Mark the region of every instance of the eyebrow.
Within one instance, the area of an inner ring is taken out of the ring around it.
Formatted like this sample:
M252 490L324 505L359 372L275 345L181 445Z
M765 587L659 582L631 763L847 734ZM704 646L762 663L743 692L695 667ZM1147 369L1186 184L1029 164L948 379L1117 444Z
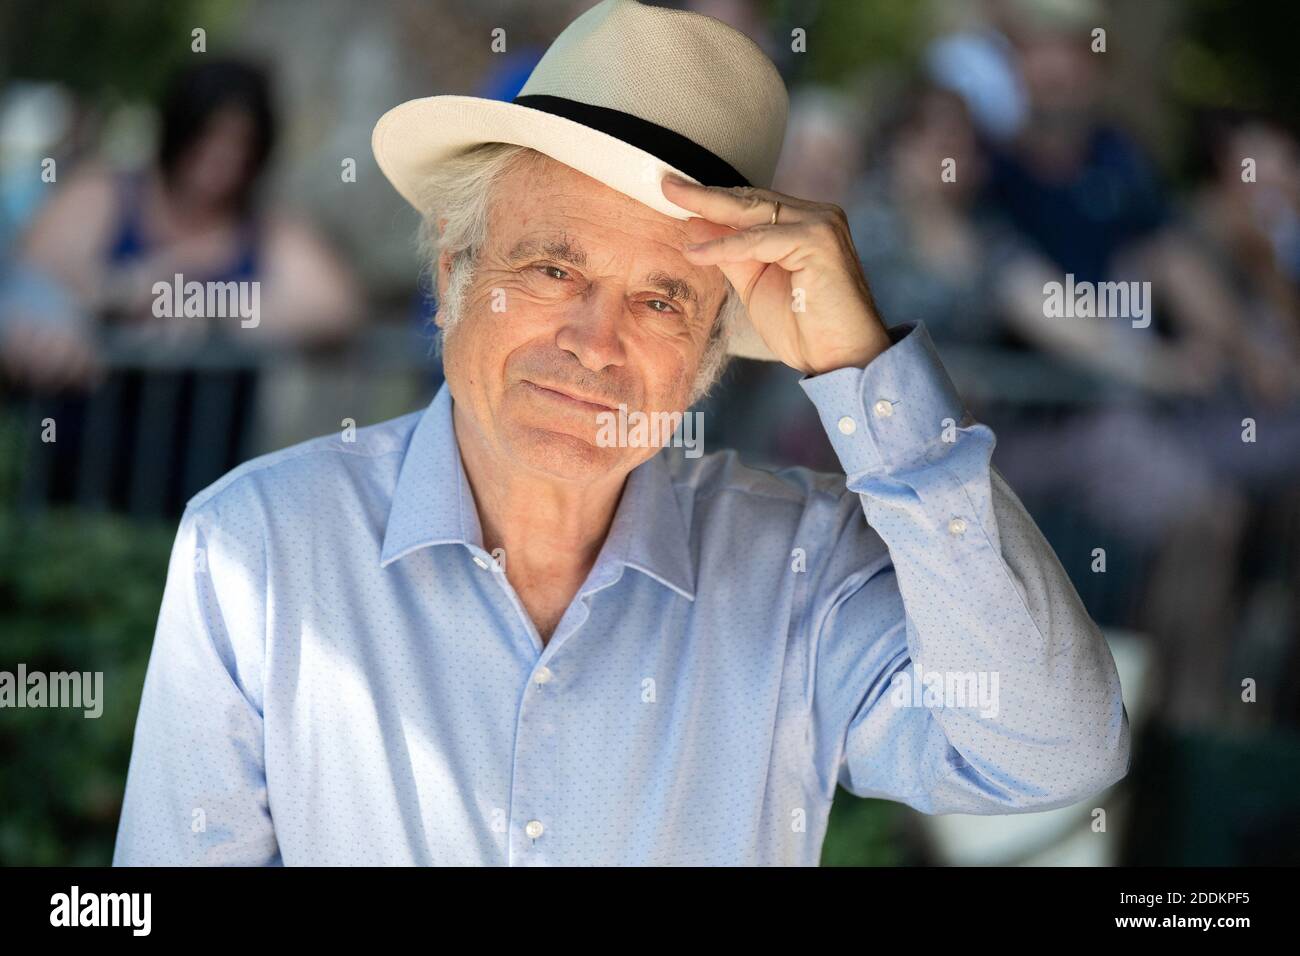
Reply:
M520 240L508 253L508 261L513 264L540 254L582 269L587 265L587 253L568 236L544 241L528 238ZM695 288L685 279L661 271L657 271L647 275L644 281L653 288L659 291L667 298L680 302L690 302L698 305L700 298Z
M522 239L513 247L508 255L508 261L512 263L543 253L549 257L569 264L579 268L586 267L587 255L575 242L567 237L561 237L543 242L533 239Z

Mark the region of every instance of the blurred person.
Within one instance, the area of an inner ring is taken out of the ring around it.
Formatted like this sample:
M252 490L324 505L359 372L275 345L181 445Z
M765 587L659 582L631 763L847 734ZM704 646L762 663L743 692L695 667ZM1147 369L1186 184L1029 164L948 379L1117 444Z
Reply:
M1157 170L1131 135L1102 116L1102 59L1091 51L1090 29L1098 22L1102 8L1092 0L1005 0L1002 9L1029 106L1015 137L1002 141L987 140L989 160L988 199L1028 242L1038 258L1020 257L1006 279L1019 306L1008 310L1008 319L1024 342L1102 374L1142 394L1195 395L1221 386L1227 374L1226 357L1238 352L1234 301L1177 219ZM1076 282L1147 280L1154 286L1153 320L1148 328L1131 329L1114 322L1045 320L1042 309L1043 287L1067 273Z
M60 155L74 131L76 114L75 102L70 93L57 83L10 81L0 90L0 266L8 260L12 244L17 241L21 227L28 222L44 198L46 187L34 170L40 170L43 159Z
M1043 285L1054 273L1041 252L1013 226L997 202L987 196L990 161L967 104L968 88L961 94L936 77L924 74L907 82L884 115L873 137L878 162L868 171L850 215L876 299L887 314L924 320L938 342L1003 350L1037 350L1041 341L1038 332L1025 333L1043 323ZM1099 524L1145 547L1161 536L1183 507L1213 493L1205 469L1187 466L1186 454L1159 457L1154 480L1143 482L1161 501L1157 504L1140 495L1117 508L1111 500L1109 477L1117 473L1151 476L1151 439L1143 433L1128 443L1109 417L1100 425L1090 409L1080 407L1042 428L1013 418L999 423L999 433L1009 436L998 456L1026 495L1044 502L1067 486L1081 492L1073 496ZM1109 467L1080 468L1080 460L1100 461L1103 452ZM1067 347L1062 358L1078 361ZM953 175L942 176L946 163Z
M358 431L353 442L331 434L246 463L192 499L178 530L140 707L114 859L115 864L817 865L836 789L902 802L928 813L1018 813L1068 806L1101 792L1129 770L1129 726L1113 658L1052 551L990 459L995 436L968 414L923 325L883 326L840 206L771 190L788 111L784 82L762 50L720 21L625 0L603 0L569 25L541 59L517 104L439 95L407 101L381 116L372 141L380 169L418 211L437 285L446 383L427 408ZM734 354L780 362L795 371L843 470L751 470L730 451L676 455L667 437L610 435L611 415L680 415L711 388ZM981 673L980 698L919 692Z
M791 93L791 109L786 138L774 180L786 192L824 196L827 201L842 205L848 204L863 165L863 107L853 96L829 87L810 85Z
M990 25L973 25L957 32L940 36L928 43L923 53L924 72L936 86L956 93L967 106L971 120L980 136L992 142L1004 143L1014 138L1023 127L1028 109L1027 96L1022 78L1014 62L1014 52L1005 36Z
M1024 252L1018 234L981 200L988 164L963 97L922 75L908 81L890 103L872 135L877 162L864 174L848 213L855 232L859 237L863 264L883 311L900 319L925 321L939 344L998 345L1003 339L1003 291L999 285L1007 262Z
M1221 267L1230 257L1209 254L1186 216L1168 199L1156 171L1130 136L1100 119L1099 59L1089 49L1087 26L1094 22L1094 5L1080 1L1012 0L1009 8L1032 14L1016 20L1015 44L1031 105L1022 133L1008 146L991 148L990 199L1030 242L1036 255L1021 256L1008 265L1008 320L1025 343L1101 374L1113 391L1107 410L1119 416L1112 429L1134 435L1135 451L1148 441L1144 434L1159 428L1187 450L1182 458L1200 460L1203 490L1219 476L1253 486L1274 483L1297 467L1294 406L1300 392L1293 320L1264 323L1251 319L1243 288ZM1121 321L1048 318L1043 307L1046 286L1066 273L1079 282L1148 282L1152 293L1150 327L1138 328ZM1284 438L1248 458L1240 454L1237 423L1250 412L1269 416ZM1194 499L1171 495L1157 510L1141 509L1147 517L1188 511ZM1170 483L1189 489L1188 465L1170 469ZM1218 243L1231 245L1230 233L1219 231ZM1265 157L1266 170L1287 166ZM1260 334L1263 324L1272 324L1272 334Z
M268 78L261 69L236 60L206 60L179 73L170 84L160 109L160 139L156 165L123 173L92 166L77 170L40 210L20 245L5 292L0 294L0 358L11 381L39 388L87 387L101 370L93 328L110 321L140 332L139 342L193 340L213 334L229 337L234 319L154 318L155 284L181 274L186 282L260 282L263 323L238 341L248 345L310 344L337 340L355 328L360 316L358 288L349 271L305 223L264 206L257 193L276 135Z
M1023 343L1100 375L1101 401L1042 427L1003 424L999 433L1013 436L998 459L1023 493L1044 500L1065 495L1110 532L1154 557L1140 626L1154 636L1159 653L1161 712L1175 722L1208 724L1222 719L1223 696L1212 691L1226 676L1240 612L1236 573L1255 498L1293 486L1300 463L1300 421L1295 414L1296 384L1257 339L1236 295L1165 192L1157 171L1130 136L1101 118L1100 59L1090 51L1088 30L1096 21L1096 5L1077 1L1010 0L1007 22L1031 107L1017 137L991 146L989 197L1030 243L1031 253L1008 263L1003 282L1008 291L1005 318ZM1151 317L1144 328L1118 318L1049 318L1044 306L1048 285L1070 275L1076 281L1149 283ZM1248 446L1241 439L1245 419L1257 420L1267 439ZM1130 476L1120 491L1115 475Z
M1250 112L1218 110L1202 118L1196 140L1202 153L1201 184L1190 202L1189 226L1196 241L1232 291L1241 314L1240 374L1259 387L1259 396L1272 404L1281 404L1300 387L1300 148L1293 134L1271 118Z

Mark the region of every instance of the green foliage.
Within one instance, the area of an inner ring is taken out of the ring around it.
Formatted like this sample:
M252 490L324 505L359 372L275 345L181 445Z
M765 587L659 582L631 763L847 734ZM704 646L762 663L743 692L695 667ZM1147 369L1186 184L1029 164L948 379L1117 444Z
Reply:
M6 44L0 57L0 79L54 80L68 84L74 91L95 100L113 93L124 97L156 99L170 71L191 56L191 30L201 27L207 32L207 52L219 52L221 35L244 16L244 3L221 0L114 0L110 3L99 0L9 0L0 6L0 36L22 41Z
M915 861L909 858L900 832L908 810L900 804L882 800L857 798L841 788L836 793L821 857L821 866L887 866L906 865Z
M1300 6L1293 3L1250 5L1233 4L1218 0L1185 0L1185 32L1174 45L1170 74L1171 89L1185 105L1193 107L1228 107L1268 111L1295 129L1300 122L1300 84L1296 83L1293 63L1295 38L1300 28Z
M110 862L139 699L159 608L174 528L142 525L117 517L62 512L24 521L7 512L0 517L0 670L14 672L20 662L33 672L103 672L103 712L99 718L85 718L82 711L64 708L4 709L0 715L0 865L105 865Z
M775 43L789 47L792 28L806 29L808 49L816 51L816 55L798 55L787 59L794 80L837 86L865 69L873 69L884 64L899 64L914 56L926 35L931 17L926 4L912 0L835 0L823 3L805 3L800 0L768 0L765 7L769 14Z

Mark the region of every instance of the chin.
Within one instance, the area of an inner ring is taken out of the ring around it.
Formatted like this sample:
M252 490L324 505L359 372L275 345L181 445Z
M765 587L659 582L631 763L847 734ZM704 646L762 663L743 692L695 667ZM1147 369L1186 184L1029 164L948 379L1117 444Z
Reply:
M514 457L529 467L558 478L579 481L595 479L616 471L620 465L624 450L616 448L601 448L591 439L568 432L555 430L555 426L543 427L522 425L515 428L511 443Z

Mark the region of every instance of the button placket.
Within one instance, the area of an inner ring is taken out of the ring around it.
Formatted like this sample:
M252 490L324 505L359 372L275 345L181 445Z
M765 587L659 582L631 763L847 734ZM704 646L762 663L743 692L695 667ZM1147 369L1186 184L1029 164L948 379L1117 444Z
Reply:
M551 698L556 685L557 673L545 664L537 664L528 676L528 690L521 701L516 744L513 831L520 862L532 865L541 862L546 844L551 838L542 839L548 828L547 810L554 806L557 795L556 781L558 756L553 716L546 711L556 705Z

